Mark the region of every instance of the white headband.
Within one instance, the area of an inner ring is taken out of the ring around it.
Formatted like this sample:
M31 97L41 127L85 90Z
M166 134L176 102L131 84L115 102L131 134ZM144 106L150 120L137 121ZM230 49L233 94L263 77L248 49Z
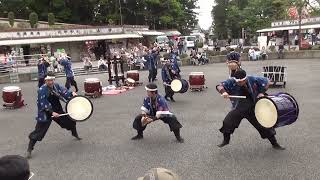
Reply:
M53 76L47 76L46 75L45 80L54 80L56 78Z
M151 89L146 86L145 85L145 89L148 91L157 91L157 87L156 89Z
M241 79L236 79L234 76L233 78L236 82L243 81L247 79L247 77L245 77Z

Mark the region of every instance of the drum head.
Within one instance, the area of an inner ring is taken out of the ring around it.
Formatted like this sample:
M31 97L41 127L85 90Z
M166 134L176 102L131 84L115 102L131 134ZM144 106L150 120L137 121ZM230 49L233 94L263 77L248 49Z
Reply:
M132 84L136 83L134 82L136 81L131 78L127 78L128 83Z
M97 78L89 78L85 79L86 84L87 83L94 82L99 82L101 81Z
M172 81L171 84L171 89L175 92L179 92L182 88L182 82L178 79L176 79Z
M86 97L82 96L75 96L69 100L66 105L66 111L69 115L69 117L75 121L84 121L88 119L92 114L93 110L93 106L91 101Z
M278 114L277 109L273 102L270 99L266 98L260 98L262 99L258 100L255 106L255 114L256 118L261 125L266 128L270 128L274 126L276 123L278 118Z
M19 91L22 89L20 87L16 86L6 86L8 87L4 87L3 90L5 92L14 92Z

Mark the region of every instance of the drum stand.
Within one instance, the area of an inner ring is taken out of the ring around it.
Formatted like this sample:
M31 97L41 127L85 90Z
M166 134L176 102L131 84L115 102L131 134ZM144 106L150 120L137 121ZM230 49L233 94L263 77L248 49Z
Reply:
M117 87L120 87L119 81L120 79L122 80L122 84L125 84L124 72L123 67L123 62L120 58L119 60L108 60L108 68L109 80L108 80L110 85L112 85L112 82L115 81ZM112 69L114 71L111 71L111 67Z
M209 88L207 86L203 85L190 85L190 90L193 91L199 91L199 92L204 90L205 88Z

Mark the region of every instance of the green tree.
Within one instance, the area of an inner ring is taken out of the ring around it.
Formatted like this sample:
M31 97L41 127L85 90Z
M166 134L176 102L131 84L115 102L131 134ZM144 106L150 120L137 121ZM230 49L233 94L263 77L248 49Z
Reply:
M14 13L13 12L9 12L8 14L8 18L10 26L13 27L14 26L15 16L14 18Z
M49 26L53 26L55 23L55 17L53 13L49 13L48 16L48 22Z
M33 12L31 14L30 12L29 18L29 22L31 26L31 28L36 28L38 23L38 17L37 13Z

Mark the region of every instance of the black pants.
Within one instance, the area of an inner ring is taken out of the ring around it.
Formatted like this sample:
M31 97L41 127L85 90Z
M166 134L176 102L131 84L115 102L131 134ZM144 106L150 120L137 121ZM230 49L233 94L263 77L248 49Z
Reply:
M29 138L31 140L37 141L41 141L43 139L47 132L51 124L52 120L50 119L49 121L45 122L37 122L34 131L30 133ZM68 116L62 116L58 118L53 118L53 122L54 120L60 127L71 131L76 130L76 122L71 120ZM61 113L62 115L62 112Z
M164 85L165 91L165 97L173 97L174 93L174 91L170 88L172 87L168 86Z
M156 74L155 76L156 72L156 69L149 69L149 74L148 78L149 82L153 82L155 80Z
M238 128L240 123L242 119L246 118L255 128L263 139L272 137L273 136L277 133L276 132L274 128L265 128L259 124L255 116L253 109L248 110L244 111L237 109L233 109L228 113L223 122L223 125L219 132L221 132L225 134L232 134L236 128Z
M39 76L38 83L38 87L40 88L44 83L45 85L45 78L40 78Z
M165 123L169 125L170 129L170 131L174 131L179 129L182 128L182 125L180 124L175 116L171 116L173 117L168 117L160 118L160 120L161 120ZM142 126L142 122L141 121L142 115L138 115L135 119L133 123L133 128L137 130L138 132L141 131L141 132L145 130L147 126L146 124L146 126Z
M77 83L74 79L74 77L67 77L66 80L65 87L68 89L72 88L71 87L71 85L75 87L76 91L78 91Z

